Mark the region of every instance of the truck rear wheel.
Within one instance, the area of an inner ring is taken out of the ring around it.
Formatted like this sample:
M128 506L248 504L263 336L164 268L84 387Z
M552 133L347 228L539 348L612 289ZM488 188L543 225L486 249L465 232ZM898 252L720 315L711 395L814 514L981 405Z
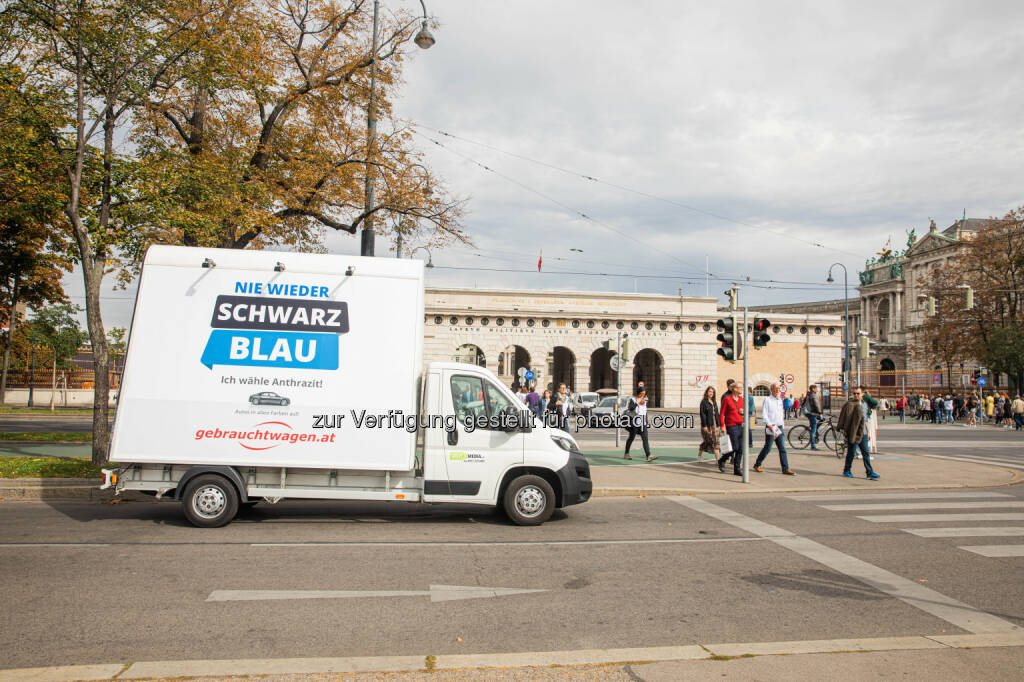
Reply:
M505 492L503 503L504 509L509 518L517 525L526 526L540 525L550 518L554 510L556 502L553 489L547 481L537 475L523 475L514 479L508 486Z
M195 477L188 483L182 500L186 518L196 527L212 528L226 525L236 516L239 506L239 496L233 484L223 477L215 474L204 474Z

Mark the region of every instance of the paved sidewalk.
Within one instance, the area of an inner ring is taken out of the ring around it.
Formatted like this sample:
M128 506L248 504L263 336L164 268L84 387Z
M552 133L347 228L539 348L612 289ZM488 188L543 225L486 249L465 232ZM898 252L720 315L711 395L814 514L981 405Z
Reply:
M1024 472L996 465L980 464L904 453L872 456L873 469L883 478L874 482L866 479L862 460L855 460L852 471L857 478L851 479L842 476L843 461L828 452L809 454L789 452L789 463L796 476L782 476L777 452L773 450L765 461L763 474L750 470L748 483L733 475L731 462L722 474L712 461L695 462L696 448L657 448L658 461L646 463L642 454L631 462L621 461L621 452L588 450L596 496L643 494L720 493L762 493L841 490L882 490L928 488L984 487L1006 485L1024 481ZM751 465L756 454L751 454Z

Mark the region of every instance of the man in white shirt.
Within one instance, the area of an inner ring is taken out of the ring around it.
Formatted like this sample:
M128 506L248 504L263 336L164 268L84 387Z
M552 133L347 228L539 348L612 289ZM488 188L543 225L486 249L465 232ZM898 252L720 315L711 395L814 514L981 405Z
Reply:
M762 418L765 429L765 443L758 455L753 469L758 472L763 472L762 463L769 452L774 441L779 453L782 473L786 475L796 475L793 471L789 469L785 446L784 417L783 401L780 394L780 384L772 383L770 387L771 396L765 397L762 408Z

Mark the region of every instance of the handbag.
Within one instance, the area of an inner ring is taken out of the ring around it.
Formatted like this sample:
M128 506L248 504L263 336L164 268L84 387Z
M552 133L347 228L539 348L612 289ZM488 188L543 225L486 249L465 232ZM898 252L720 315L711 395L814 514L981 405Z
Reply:
M719 438L719 446L721 455L725 455L731 453L733 450L731 439L727 433L722 433Z

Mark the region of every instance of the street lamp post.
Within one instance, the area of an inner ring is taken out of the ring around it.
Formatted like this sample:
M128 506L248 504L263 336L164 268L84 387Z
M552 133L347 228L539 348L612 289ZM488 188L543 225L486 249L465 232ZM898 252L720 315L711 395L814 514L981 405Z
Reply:
M826 281L830 283L834 282L832 275L832 268L838 266L842 268L844 272L844 328L843 341L844 345L843 378L843 382L844 394L849 394L849 373L850 359L849 336L849 309L848 286L848 275L846 265L837 262L832 264L829 269L828 277Z
M364 225L361 237L361 256L374 256L374 244L375 236L373 224L374 180L371 162L376 141L375 87L377 74L377 62L379 23L379 0L374 0L372 34L372 53L369 103L367 117L367 155L365 179ZM422 49L427 49L436 43L427 25L428 19L424 0L420 0L423 11L422 27L414 38L414 42Z
M425 266L427 268L433 268L432 257L430 250L426 246L421 246L412 250L409 254L409 258L412 258L415 253L419 250L423 250L427 252L428 256L427 262Z

